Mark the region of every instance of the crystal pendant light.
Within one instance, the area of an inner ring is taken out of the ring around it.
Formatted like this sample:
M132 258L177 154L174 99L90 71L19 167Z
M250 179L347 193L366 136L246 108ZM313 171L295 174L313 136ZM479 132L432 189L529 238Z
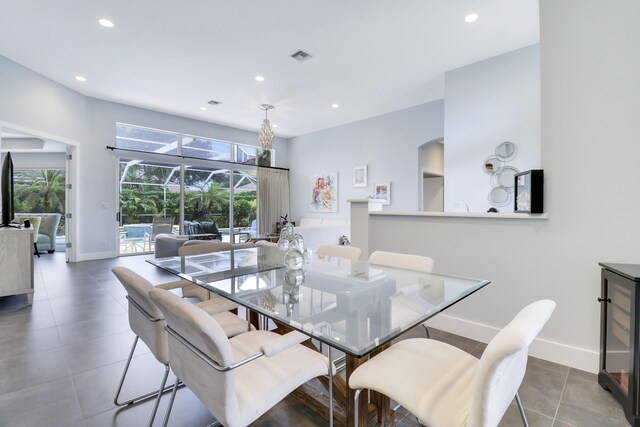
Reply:
M273 129L268 118L268 110L274 109L274 106L269 104L263 104L259 107L265 111L265 118L262 124L259 135L259 139L261 146L262 150L271 150L273 145L274 133Z

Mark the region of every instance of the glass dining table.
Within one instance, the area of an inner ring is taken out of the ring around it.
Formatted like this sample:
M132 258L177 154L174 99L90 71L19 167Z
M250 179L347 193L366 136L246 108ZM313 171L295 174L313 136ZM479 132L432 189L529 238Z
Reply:
M353 392L348 387L348 378L355 368L388 346L391 340L484 287L490 281L433 273L426 273L380 266L341 258L312 256L306 259L301 269L285 269L284 254L277 247L255 247L197 255L152 259L147 262L235 302L251 311L272 320L281 332L297 330L330 347L346 354L346 376L334 375L334 420L336 425L353 426L354 400ZM389 409L389 399L376 393L367 409L367 399L360 399L360 413L368 412L383 425L392 423L393 413ZM323 416L328 417L328 399L315 388L305 386L295 392L309 407ZM362 425L366 424L365 417L361 417Z

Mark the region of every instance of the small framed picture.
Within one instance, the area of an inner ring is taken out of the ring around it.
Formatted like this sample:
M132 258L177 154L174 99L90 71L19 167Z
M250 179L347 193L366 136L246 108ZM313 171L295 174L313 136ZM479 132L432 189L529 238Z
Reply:
M374 199L384 200L383 205L390 205L390 183L389 182L385 183L378 183L374 184Z
M367 182L367 165L363 165L359 166L355 166L353 169L353 180L352 178L353 187L367 187L368 183Z

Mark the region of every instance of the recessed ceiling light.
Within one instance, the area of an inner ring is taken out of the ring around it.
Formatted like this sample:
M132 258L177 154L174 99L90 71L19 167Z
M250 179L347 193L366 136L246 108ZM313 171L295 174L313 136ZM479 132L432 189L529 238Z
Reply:
M335 103L330 106L335 109L338 108L339 108L339 104L335 104Z
M200 110L203 111L207 111L208 109L209 108L202 106L204 107L200 107Z
M262 76L260 75L256 75L254 79L257 81L261 82L265 80L266 79Z
M87 79L83 76L78 75L78 76L75 77L75 79L81 82L86 82Z
M477 19L478 21L479 15L476 13L473 13L466 15L464 19L466 21L464 22L470 23L475 22Z
M278 128L278 125L276 124L272 124L273 129L274 128Z
M110 20L105 18L102 18L98 20L98 23L104 27L108 28L112 28L114 27L114 23Z

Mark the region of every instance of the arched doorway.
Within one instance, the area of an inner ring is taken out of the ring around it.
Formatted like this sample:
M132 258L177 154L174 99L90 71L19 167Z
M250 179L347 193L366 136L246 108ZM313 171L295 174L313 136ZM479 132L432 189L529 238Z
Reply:
M427 142L419 147L419 159L420 163L419 170L419 181L420 195L419 210L427 212L444 212L444 138L438 138Z

